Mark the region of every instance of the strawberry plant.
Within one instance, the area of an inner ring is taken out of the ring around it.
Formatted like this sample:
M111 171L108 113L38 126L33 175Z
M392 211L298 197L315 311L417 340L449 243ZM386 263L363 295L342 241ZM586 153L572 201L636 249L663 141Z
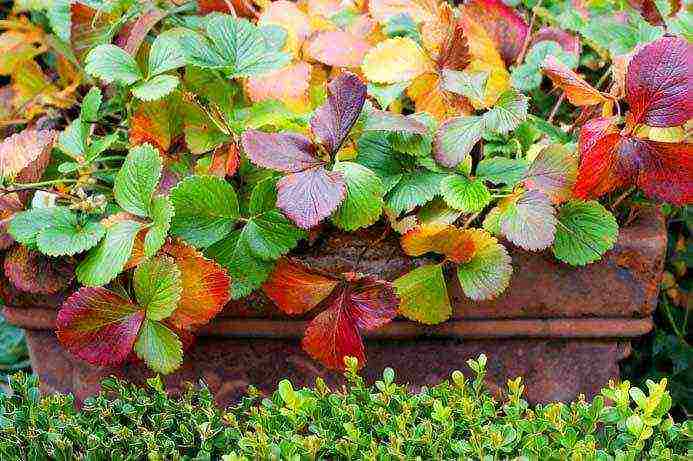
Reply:
M629 223L645 203L683 205L693 202L693 152L690 142L692 55L687 10L669 2L585 2L470 0L456 6L443 1L387 0L347 3L318 0L259 2L96 2L18 2L0 25L0 131L0 238L6 278L20 291L65 297L57 318L57 337L72 354L96 365L115 365L139 359L161 374L176 370L196 331L233 302L260 290L286 315L310 317L303 342L306 352L330 368L343 368L346 355L367 360L361 332L381 327L399 315L428 325L443 322L453 314L448 285L456 284L474 302L496 298L512 283L511 245L526 251L546 251L563 264L581 266L597 261L615 245L620 225ZM384 231L382 239L399 239L402 251L416 260L415 268L393 281L380 280L365 267L328 271L312 267L300 259L329 233L359 231L370 226Z

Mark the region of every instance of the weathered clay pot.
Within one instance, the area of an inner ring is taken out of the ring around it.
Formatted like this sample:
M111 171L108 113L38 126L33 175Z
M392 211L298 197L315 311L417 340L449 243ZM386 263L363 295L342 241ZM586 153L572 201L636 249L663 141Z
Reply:
M495 301L474 303L464 297L454 277L449 277L449 292L454 305L453 319L440 325L427 326L400 319L367 335L365 376L369 381L378 377L386 366L394 367L400 380L416 386L436 383L456 369L466 371L466 360L484 352L489 357L489 384L502 387L508 378L524 376L529 401L571 400L581 393L592 396L612 378L618 378L618 362L630 353L630 339L650 332L665 255L666 233L662 216L654 211L645 211L630 225L622 229L616 246L599 262L578 269L558 262L551 253L537 254L511 249L514 271L510 288ZM269 391L285 376L298 386L311 385L319 375L332 385L341 382L341 376L313 361L301 350L300 341L307 321L285 317L259 292L246 299L227 306L224 312L202 330L180 370L164 379L172 390L180 389L183 382L204 380L216 394L219 403L225 404L240 396L249 384ZM61 347L52 331L59 299L48 299L16 294L6 288L5 318L25 329L33 366L46 391L73 392L80 400L96 391L101 378L113 374L138 382L153 374L141 364L131 363L115 368L94 367L73 357ZM392 280L417 264L401 252L396 237L382 239L382 229L353 234L334 234L302 251L299 257L308 264L328 270L369 272Z

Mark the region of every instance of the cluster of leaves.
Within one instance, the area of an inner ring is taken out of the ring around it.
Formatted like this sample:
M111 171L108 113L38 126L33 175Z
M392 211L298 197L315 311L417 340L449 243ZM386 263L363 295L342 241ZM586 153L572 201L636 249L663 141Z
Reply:
M501 398L492 396L484 384L486 359L483 355L469 362L471 378L455 370L450 379L415 393L396 382L394 370L387 368L374 386L366 386L357 373L357 361L349 357L346 370L347 386L333 392L320 378L312 389L295 390L287 379L280 382L276 391L265 399L255 389L236 406L223 410L215 407L213 396L206 387L189 389L177 398L167 395L159 378L150 379L143 388L114 379L103 380L100 395L87 399L78 412L72 396L59 395L40 396L35 376L15 375L10 382L14 395L0 397L0 455L6 460L25 459L121 458L126 459L222 459L227 461L257 459L512 459L681 460L691 458L692 420L675 423L667 413L671 402L664 379L658 383L647 381L647 392L626 383L609 385L589 404L583 398L567 404L558 403L530 406L522 397L524 387L521 378L510 380Z
M5 276L20 290L49 295L77 289L64 303L58 317L58 337L72 353L95 364L117 364L136 356L161 373L175 370L196 329L214 317L229 299L240 299L261 288L288 315L316 314L305 332L304 349L329 367L341 368L347 355L366 361L359 330L381 327L399 314L429 324L445 321L452 313L447 283L459 283L467 297L479 301L500 296L510 283L513 268L507 245L538 252L547 249L566 264L582 265L597 261L616 241L619 226L611 212L596 200L635 185L649 198L679 204L691 203L693 156L683 125L691 119L691 45L687 42L684 14L657 4L658 20L648 11L577 3L573 10L553 1L510 6L499 0L472 0L455 7L443 1L389 0L349 3L321 0L259 2L207 0L189 4L120 1L18 2L8 20L0 20L0 72L11 77L2 91L13 95L11 116L0 118L10 128L0 146L0 244L5 251ZM356 230L387 221L408 255L424 258L416 269L391 282L357 272L325 273L299 263L288 254L311 246L323 232ZM613 46L595 26L599 14L620 20L621 40ZM606 93L587 81L611 60L611 89ZM559 110L564 98L583 109L578 115ZM556 98L546 93L545 74L564 95ZM629 105L623 130L619 127L620 100ZM666 29L686 38L662 35ZM651 26L643 17L665 24Z

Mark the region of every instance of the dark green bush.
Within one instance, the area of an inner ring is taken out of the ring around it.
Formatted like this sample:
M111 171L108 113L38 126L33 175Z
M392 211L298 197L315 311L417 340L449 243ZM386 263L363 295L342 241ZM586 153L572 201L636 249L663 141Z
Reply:
M471 380L456 371L449 380L415 394L394 382L394 372L387 368L372 388L365 385L350 362L346 374L348 385L341 390L331 390L319 379L313 389L294 390L288 381L282 381L271 398L263 398L253 388L240 404L225 411L217 408L207 387L192 388L179 397L168 397L158 379L151 379L145 389L112 378L103 382L103 393L86 401L81 411L76 411L72 396L60 395L40 396L35 377L19 374L11 378L12 396L0 396L0 459L7 460L194 459L222 459L226 461L245 459L506 459L510 458L531 459L581 460L690 459L693 454L693 420L676 424L667 413L671 404L665 381L647 383L648 394L626 383L610 385L589 404L583 398L569 404L556 403L531 407L522 399L523 387L519 378L508 382L507 395L499 402L485 389L485 356L469 363L476 375Z

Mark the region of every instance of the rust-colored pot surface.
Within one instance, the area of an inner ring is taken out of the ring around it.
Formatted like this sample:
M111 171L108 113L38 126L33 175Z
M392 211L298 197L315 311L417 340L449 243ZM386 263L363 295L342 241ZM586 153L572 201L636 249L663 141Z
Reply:
M509 377L524 376L530 402L574 399L580 392L593 397L611 378L618 378L618 362L629 354L629 339L648 333L652 326L650 316L656 305L666 246L666 231L662 215L653 210L642 211L636 221L621 230L617 244L601 261L578 269L557 261L550 252L535 254L511 248L514 272L509 289L494 301L476 303L464 298L455 277L448 277L448 288L455 307L452 320L432 327L400 319L366 336L367 363L362 373L369 381L379 377L386 365L395 368L400 380L415 386L434 384L456 369L466 371L466 360L485 352L489 359L489 384L502 388ZM238 398L250 384L268 392L283 378L289 378L297 386L311 385L317 376L336 386L343 378L310 359L299 347L307 319L286 317L259 291L244 300L230 303L216 319L202 329L195 344L188 350L182 368L165 378L170 389L179 390L184 382L204 380L216 394L220 404L227 404ZM53 332L56 310L63 296L45 297L24 295L5 285L3 295L8 304L3 313L9 321L25 328L33 367L46 391L73 392L80 400L97 391L100 379L112 374L139 382L153 374L140 363L129 363L119 367L94 367L73 357L60 346ZM421 263L402 254L396 237L383 238L383 230L377 228L354 234L331 233L295 255L309 265L326 270L369 272L391 281Z

